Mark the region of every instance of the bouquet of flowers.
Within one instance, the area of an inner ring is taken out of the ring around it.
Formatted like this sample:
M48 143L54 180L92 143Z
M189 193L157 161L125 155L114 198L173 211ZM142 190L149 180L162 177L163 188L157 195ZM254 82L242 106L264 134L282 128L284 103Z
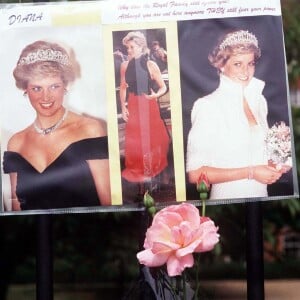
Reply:
M269 130L267 134L266 139L267 154L270 161L281 169L282 165L292 166L291 155L291 137L290 128L283 122L275 123Z

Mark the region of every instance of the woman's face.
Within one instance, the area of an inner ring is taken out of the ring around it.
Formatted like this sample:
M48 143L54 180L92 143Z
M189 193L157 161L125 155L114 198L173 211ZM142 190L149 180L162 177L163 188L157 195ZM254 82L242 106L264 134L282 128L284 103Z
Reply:
M239 54L231 56L227 61L223 68L221 69L222 73L231 79L235 82L240 84L243 86L247 86L251 79L253 78L255 70L255 62L254 53L246 53L244 54Z
M129 41L126 45L128 54L129 56L129 58L137 58L141 56L142 54L142 47L136 44L137 43L133 41Z
M61 108L63 102L65 91L65 86L60 76L56 76L52 77L47 77L40 79L33 79L29 81L26 91L30 100L31 104L38 114L47 116L51 116Z

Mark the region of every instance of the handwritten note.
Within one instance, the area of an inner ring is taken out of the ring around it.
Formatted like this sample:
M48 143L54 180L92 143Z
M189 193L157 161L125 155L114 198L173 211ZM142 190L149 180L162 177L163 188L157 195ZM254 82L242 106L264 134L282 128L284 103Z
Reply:
M149 22L175 20L202 19L221 17L234 17L243 16L266 15L281 15L280 0L254 0L250 1L242 0L223 0L213 1L201 0L153 1L124 1L104 1L103 6L103 17L102 21L109 24L116 23Z
M230 17L264 15L281 15L281 11L280 0L211 0L177 0L173 1L163 0L108 0L104 1L86 2L82 5L81 1L57 5L53 4L41 5L17 5L0 8L0 24L1 28L9 28L35 26L51 25L54 14L67 15L71 15L79 10L87 10L98 11L102 16L102 24L109 24L127 23L144 22L154 22L198 19L221 18Z
M9 15L7 21L8 21L8 25L11 26L15 24L33 23L38 22L43 20L43 13L41 12L37 14L35 13L16 14L13 14Z
M47 10L45 5L32 5L34 6L26 5L15 5L17 6L12 6L5 8L0 9L0 25L1 29L12 28L23 27L42 26L51 24L51 18L49 13Z

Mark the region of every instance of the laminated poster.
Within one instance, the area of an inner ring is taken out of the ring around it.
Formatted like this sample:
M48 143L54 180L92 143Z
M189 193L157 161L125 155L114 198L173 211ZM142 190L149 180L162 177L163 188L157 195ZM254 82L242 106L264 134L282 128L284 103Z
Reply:
M1 62L0 88L1 92L1 168L2 188L1 215L22 214L93 212L102 211L142 210L144 193L149 193L160 207L188 200L200 205L197 184L205 179L210 187L208 205L253 201L276 200L298 196L296 168L282 25L280 0L222 0L134 1L112 1L39 3L33 4L5 4L0 6Z

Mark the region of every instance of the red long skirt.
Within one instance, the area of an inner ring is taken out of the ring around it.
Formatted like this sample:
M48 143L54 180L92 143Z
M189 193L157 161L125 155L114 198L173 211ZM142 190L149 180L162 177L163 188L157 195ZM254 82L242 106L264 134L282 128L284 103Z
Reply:
M125 131L125 168L122 172L122 176L127 180L133 182L141 182L148 180L162 172L168 164L167 158L170 140L166 127L160 115L159 106L156 99L148 100L142 95L137 96L131 93L129 94L128 105L129 116Z

